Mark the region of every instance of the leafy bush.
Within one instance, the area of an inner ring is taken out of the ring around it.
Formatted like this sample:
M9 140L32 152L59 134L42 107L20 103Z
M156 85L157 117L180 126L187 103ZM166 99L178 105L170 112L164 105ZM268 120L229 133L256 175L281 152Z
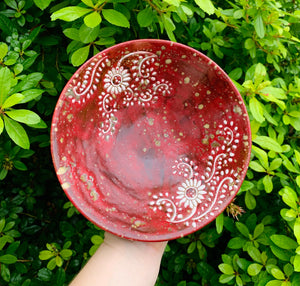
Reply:
M0 212L0 285L66 285L103 241L103 232L81 216L64 195L53 171L49 149L49 130L53 111L60 92L77 67L93 55L113 44L139 38L162 38L183 43L201 51L213 59L229 74L241 93L248 109L253 137L252 157L246 179L236 199L217 220L196 233L169 243L164 256L157 285L193 286L198 285L300 286L300 77L300 47L299 0L235 0L231 1L189 0L147 0L143 1L131 0L5 0L0 3L0 176L1 207Z

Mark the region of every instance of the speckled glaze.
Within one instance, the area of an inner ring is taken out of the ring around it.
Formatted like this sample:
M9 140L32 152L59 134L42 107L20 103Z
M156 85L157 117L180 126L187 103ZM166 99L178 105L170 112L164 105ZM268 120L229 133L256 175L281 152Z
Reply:
M58 101L53 118L51 136L51 143L54 166L63 189L76 208L91 221L103 229L125 238L146 241L158 241L174 239L191 233L203 227L217 217L233 199L240 187L245 176L249 161L251 148L249 120L241 97L231 81L221 68L201 53L184 45L162 40L152 40L146 39L127 42L111 47L98 54L84 64L73 76L67 84Z

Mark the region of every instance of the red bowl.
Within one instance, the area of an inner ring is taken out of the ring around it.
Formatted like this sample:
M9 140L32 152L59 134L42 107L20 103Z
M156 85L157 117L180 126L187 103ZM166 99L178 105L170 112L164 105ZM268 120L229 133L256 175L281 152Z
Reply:
M122 237L130 239L146 241L158 241L174 239L191 233L203 227L216 218L232 201L239 189L247 171L251 148L250 127L246 109L239 93L229 78L219 66L200 52L184 45L168 41L147 39L127 42L106 49L89 60L73 75L60 95L53 117L51 135L51 149L56 172L63 189L76 208L88 219L101 228Z

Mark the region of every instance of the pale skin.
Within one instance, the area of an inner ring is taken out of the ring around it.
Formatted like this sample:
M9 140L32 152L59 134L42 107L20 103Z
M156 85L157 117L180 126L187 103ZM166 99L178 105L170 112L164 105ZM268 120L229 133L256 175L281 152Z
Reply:
M70 286L84 286L88 285L95 286L120 286L152 286L155 284L158 274L163 253L166 246L167 242L147 242L133 241L121 238L106 232L104 241L96 252L71 283Z

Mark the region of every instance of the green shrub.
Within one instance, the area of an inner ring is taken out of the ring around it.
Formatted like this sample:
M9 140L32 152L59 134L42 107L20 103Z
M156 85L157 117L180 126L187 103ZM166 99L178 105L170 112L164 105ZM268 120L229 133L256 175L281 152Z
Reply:
M82 217L66 198L59 185L53 169L49 149L49 133L51 119L58 96L69 78L82 63L98 52L117 43L140 38L162 38L183 43L201 51L218 63L231 77L244 99L250 117L253 140L252 156L247 176L236 199L217 220L198 232L169 243L163 258L157 285L193 286L198 285L216 285L300 286L300 73L300 0L235 0L231 1L189 0L147 0L143 1L131 0L5 0L0 3L0 192L1 199L0 218L0 285L66 285L74 276L103 241L103 232Z

